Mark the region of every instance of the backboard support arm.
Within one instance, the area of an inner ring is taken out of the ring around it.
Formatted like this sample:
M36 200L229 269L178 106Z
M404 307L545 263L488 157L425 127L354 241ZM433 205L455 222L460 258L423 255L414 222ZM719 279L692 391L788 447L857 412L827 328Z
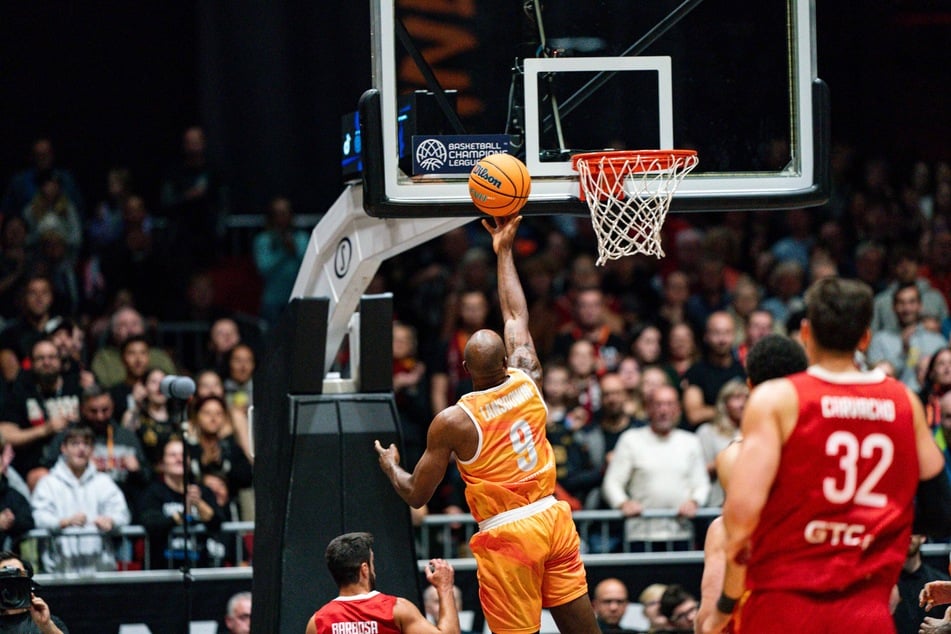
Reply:
M350 183L312 231L309 243L290 297L329 297L329 308L324 377L330 370L345 336L360 321L351 319L363 295L383 261L472 221L472 217L408 218L392 218L384 219L368 216L363 207L363 191L359 184Z

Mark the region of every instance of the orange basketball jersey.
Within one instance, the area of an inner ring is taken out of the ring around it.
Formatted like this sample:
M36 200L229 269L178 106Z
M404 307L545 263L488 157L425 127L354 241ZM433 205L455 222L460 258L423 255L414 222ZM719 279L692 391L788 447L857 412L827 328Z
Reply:
M467 461L458 460L457 464L466 488L466 498L473 517L479 522L503 512L530 504L554 493L556 475L553 451L546 437L547 408L534 381L523 370L508 368L508 380L496 387L463 395L457 403L472 420L479 434L479 444L473 457Z

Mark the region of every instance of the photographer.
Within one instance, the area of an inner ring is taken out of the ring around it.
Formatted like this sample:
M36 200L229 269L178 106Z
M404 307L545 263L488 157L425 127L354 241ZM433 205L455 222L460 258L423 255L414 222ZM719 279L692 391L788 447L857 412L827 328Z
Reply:
M68 634L68 628L59 618L51 614L49 607L44 600L33 593L37 586L32 581L33 572L32 568L11 551L0 551L0 634L19 634L23 633L34 634Z

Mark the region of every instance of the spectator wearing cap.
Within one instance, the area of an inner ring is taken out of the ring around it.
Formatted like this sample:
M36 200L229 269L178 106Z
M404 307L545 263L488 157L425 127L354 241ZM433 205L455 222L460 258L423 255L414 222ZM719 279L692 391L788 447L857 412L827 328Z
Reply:
M82 388L86 388L96 383L95 377L91 371L87 369L86 358L85 333L71 318L58 316L50 319L44 328L44 332L56 346L60 356L63 375L77 376Z

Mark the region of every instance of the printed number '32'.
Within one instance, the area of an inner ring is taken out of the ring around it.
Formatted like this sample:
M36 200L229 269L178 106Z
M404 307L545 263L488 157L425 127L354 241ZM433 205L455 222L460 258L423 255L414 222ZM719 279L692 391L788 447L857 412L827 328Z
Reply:
M534 440L530 426L525 420L518 420L510 427L510 440L515 453L518 454L517 460L517 464L520 469L527 472L533 470L536 466L538 462L538 457Z
M890 438L884 434L874 433L867 436L860 443L857 437L850 432L839 430L829 435L825 448L828 456L839 456L839 467L843 470L842 485L838 485L837 478L828 477L823 480L823 492L829 503L842 504L852 501L858 505L880 508L884 507L887 501L887 495L872 491L893 462L894 447ZM857 478L859 458L867 459L872 457L876 451L881 452L878 461L862 482L858 483Z

